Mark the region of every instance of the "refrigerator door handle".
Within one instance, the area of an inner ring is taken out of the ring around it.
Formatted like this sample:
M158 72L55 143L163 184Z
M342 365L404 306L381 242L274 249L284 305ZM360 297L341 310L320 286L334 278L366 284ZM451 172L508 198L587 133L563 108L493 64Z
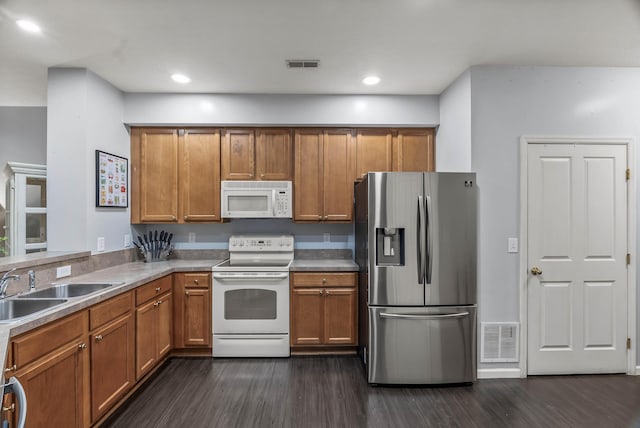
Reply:
M424 229L425 225L425 216L423 198L422 196L418 196L418 238L418 268L418 283L422 285L425 275L425 233Z
M427 260L426 283L429 284L431 283L432 272L433 256L433 246L431 226L432 215L431 204L431 197L427 195L425 198L426 200L426 229L427 249L426 256Z
M454 319L463 318L469 315L469 312L464 312L445 314L413 314L391 313L383 312L379 314L380 318L406 319L421 320L427 320L450 319Z

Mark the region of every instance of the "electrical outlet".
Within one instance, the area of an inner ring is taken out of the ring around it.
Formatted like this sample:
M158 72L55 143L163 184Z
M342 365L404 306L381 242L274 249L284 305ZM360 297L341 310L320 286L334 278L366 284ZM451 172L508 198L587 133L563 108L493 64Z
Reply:
M511 253L517 253L518 251L518 238L508 238L508 252Z
M125 234L124 237L124 247L126 248L130 246L131 246L131 238L130 234Z
M97 240L97 250L98 252L106 250L105 249L105 238L103 237L98 237Z
M71 275L71 266L69 265L65 265L67 266L62 266L57 268L56 271L56 279L67 277Z
M323 233L323 242L330 242L330 233Z
M188 242L191 243L195 242L196 240L196 236L195 232L189 232L188 235Z

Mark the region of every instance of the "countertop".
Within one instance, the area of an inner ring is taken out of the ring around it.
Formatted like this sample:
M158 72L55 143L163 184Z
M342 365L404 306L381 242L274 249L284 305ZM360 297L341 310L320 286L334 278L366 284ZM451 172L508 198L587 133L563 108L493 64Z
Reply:
M122 283L88 295L70 299L65 303L45 311L11 322L0 323L0 361L5 362L8 345L10 338L88 307L149 282L175 272L211 271L212 267L223 260L178 259L151 263L137 262L120 265L57 281L56 283L78 283L82 282L97 283ZM358 271L357 265L351 259L302 259L293 261L290 271Z
M358 266L352 259L294 259L290 269L291 272L300 271L358 271Z

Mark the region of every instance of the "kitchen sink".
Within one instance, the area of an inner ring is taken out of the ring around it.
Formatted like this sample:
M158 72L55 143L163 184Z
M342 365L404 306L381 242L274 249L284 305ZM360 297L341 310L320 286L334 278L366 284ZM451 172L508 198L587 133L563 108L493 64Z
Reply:
M35 299L31 300L25 299L6 299L4 300L0 300L0 322L5 321L11 321L57 306L68 301L65 299Z
M82 296L95 292L103 290L117 284L122 284L120 283L70 283L66 284L61 284L57 285L18 296L18 298L25 299L59 298L70 298Z

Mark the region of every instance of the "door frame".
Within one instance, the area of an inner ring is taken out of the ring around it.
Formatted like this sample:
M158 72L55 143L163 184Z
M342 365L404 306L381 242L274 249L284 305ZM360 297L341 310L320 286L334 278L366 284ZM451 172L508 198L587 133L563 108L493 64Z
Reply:
M627 168L631 168L631 176L627 188L627 245L628 251L631 255L631 262L627 269L627 337L631 338L631 347L627 354L627 374L636 375L637 334L636 329L636 301L637 297L636 276L637 257L636 242L636 180L635 176L638 172L633 168L637 164L635 156L634 139L629 137L614 138L610 137L575 137L531 136L523 135L520 139L520 244L519 271L520 331L521 340L519 345L520 359L520 377L527 378L528 334L528 295L527 291L528 271L528 233L527 229L528 219L527 205L528 195L528 144L538 144L625 145L627 149Z

